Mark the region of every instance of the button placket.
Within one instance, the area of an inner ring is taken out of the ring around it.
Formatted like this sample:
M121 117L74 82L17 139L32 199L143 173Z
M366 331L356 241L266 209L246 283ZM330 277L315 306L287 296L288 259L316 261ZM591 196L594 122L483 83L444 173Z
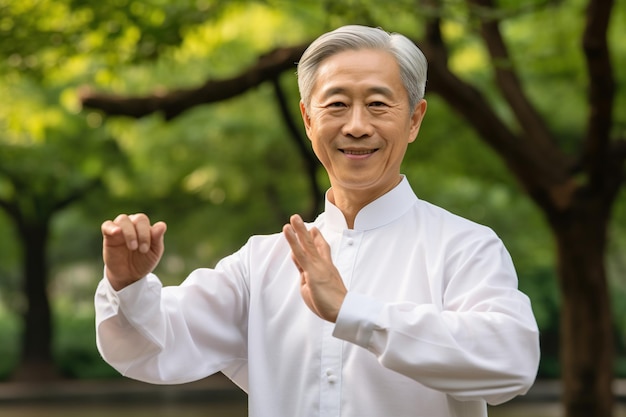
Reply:
M335 325L332 323L325 323L322 338L320 396L320 416L328 417L340 415L341 398L342 366L343 341L331 336ZM346 230L341 237L336 248L333 261L344 281L345 285L349 288L352 277L360 240L360 233L353 230Z
M334 323L326 322L323 329L323 337L321 359L320 400L320 416L327 417L339 416L341 385L340 377L342 357L342 341L333 337L332 332L334 327Z

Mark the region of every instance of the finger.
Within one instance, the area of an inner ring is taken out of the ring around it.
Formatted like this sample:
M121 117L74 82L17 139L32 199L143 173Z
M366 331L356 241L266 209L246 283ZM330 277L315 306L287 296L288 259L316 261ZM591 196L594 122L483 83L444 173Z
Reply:
M164 221L159 221L152 226L151 233L151 238L154 240L160 240L164 235L167 229L167 225Z
M327 260L331 260L330 246L321 233L315 226L310 230L310 234L317 251L321 256Z
M284 233L286 239L292 250L292 252L300 252L301 250L300 244L293 228L290 224L287 224L283 226L283 235Z
M124 214L120 214L115 218L114 223L116 225L120 228L124 238L127 248L132 251L136 250L138 247L138 240L136 231L135 226L128 215Z
M114 236L122 230L113 222L114 221L108 220L104 222L103 222L101 226L101 230L103 237L107 238L108 237L112 237Z
M150 221L148 217L144 214L138 213L140 214L134 214L129 217L132 222L134 226L137 238L137 247L140 253L146 253L150 250L151 244L151 237L152 237Z
M164 235L167 229L166 223L161 221L154 224L151 229L151 244L152 248L155 252L160 253L163 249Z
M291 250L291 255L292 259L300 273L304 272L303 263L306 261L307 257L305 253L302 248L301 243L298 238L293 228L290 224L286 224L283 228L283 232L290 246Z
M302 219L299 215L296 214L290 217L290 223L297 237L300 244L304 250L310 252L314 247L313 239Z
M292 260L294 263L298 271L301 275L304 283L304 270L300 265L298 261L298 260L292 252L291 256Z

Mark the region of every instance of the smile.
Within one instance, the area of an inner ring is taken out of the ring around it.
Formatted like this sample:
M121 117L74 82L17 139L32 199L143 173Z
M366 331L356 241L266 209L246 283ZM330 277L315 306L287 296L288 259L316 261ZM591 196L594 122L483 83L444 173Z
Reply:
M340 151L344 153L344 154L353 155L366 155L374 153L377 149L365 150L353 150L341 149Z

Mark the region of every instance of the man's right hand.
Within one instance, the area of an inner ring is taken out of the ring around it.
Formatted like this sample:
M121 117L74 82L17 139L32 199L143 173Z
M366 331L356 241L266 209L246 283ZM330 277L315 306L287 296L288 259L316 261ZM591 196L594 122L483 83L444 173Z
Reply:
M103 258L106 269L106 275L113 288L117 291L137 281L154 270L161 258L164 250L163 236L168 226L163 222L158 222L153 225L144 213L128 215L121 214L112 221L108 220L103 223L101 227L103 238Z

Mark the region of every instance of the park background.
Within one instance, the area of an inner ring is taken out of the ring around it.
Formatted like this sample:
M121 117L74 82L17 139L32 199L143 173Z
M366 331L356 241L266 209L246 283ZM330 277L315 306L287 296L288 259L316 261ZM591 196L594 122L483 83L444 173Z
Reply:
M553 146L569 158L576 160L586 146L596 107L589 85L608 76L613 93L602 155L615 183L606 211L606 241L579 242L591 252L601 250L604 270L591 280L607 283L612 352L598 339L596 357L610 357L611 377L626 378L626 195L623 184L626 125L626 44L622 40L626 23L626 1L616 0L609 9L605 35L611 63L601 75L589 70L590 54L582 42L592 8L583 0L465 1L310 1L112 0L97 2L75 0L0 0L0 251L0 379L30 381L58 379L109 379L118 375L100 359L95 347L93 293L102 275L100 223L121 213L143 212L168 223L166 253L156 272L166 284L178 284L193 268L213 266L221 257L238 249L250 235L277 232L293 212L313 219L328 183L323 171L314 161L300 122L293 53L323 32L347 23L366 24L404 33L435 58L433 29L438 29L446 47L446 69L470 86L516 142L536 140L498 81L503 72L515 73L522 93L554 139ZM446 90L431 65L426 97L430 105L417 141L409 147L403 170L419 197L494 229L508 247L518 271L520 289L530 296L541 332L542 358L539 373L541 379L562 378L562 320L563 286L554 231L555 216L529 188L515 163L516 152L505 152ZM586 171L584 162L569 164L566 179L592 195L595 176ZM494 21L508 48L505 55L494 56L486 34Z

